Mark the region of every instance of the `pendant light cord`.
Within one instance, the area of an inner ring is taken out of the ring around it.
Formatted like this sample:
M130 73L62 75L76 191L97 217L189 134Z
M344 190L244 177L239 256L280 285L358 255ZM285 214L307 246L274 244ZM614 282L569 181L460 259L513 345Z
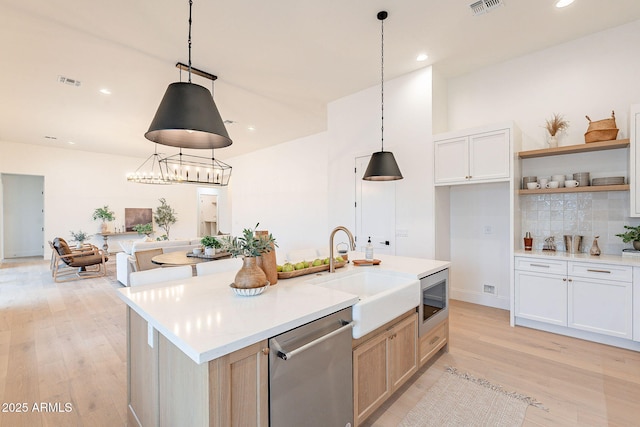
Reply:
M381 151L384 152L384 20L386 17L386 11L384 15L377 15L381 22Z
M191 83L191 68L192 64L191 57L191 44L192 46L191 38L192 16L192 8L193 0L189 0L189 19L188 24L189 22L188 37L188 82Z

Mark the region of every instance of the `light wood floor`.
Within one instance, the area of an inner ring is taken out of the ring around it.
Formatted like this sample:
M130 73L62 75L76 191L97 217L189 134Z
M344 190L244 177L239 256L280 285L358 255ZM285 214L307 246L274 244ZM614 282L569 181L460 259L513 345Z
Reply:
M120 286L112 279L99 278L56 284L51 279L47 261L0 264L0 404L27 403L28 413L0 413L0 427L39 426L124 426L126 422L126 373L125 308L114 291ZM549 408L549 413L530 406L524 426L640 426L640 353L610 347L524 328L509 328L507 312L452 300L451 309L451 352L442 355L427 369L423 369L388 402L366 422L367 426L395 426L439 377L447 366L487 379L504 387L536 398ZM72 404L71 412L34 412L33 404L51 403L51 409L65 410L64 403ZM115 265L110 260L109 269L113 278Z

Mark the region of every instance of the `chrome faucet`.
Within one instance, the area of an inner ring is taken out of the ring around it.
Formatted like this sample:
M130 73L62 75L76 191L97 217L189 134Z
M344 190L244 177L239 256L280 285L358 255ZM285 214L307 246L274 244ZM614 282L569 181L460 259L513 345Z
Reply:
M335 263L334 256L334 237L337 232L341 230L345 232L349 238L350 246L352 251L356 249L355 239L350 231L346 227L342 226L338 226L331 232L330 237L330 259L329 264L330 268L328 272L333 273L335 272L334 261Z

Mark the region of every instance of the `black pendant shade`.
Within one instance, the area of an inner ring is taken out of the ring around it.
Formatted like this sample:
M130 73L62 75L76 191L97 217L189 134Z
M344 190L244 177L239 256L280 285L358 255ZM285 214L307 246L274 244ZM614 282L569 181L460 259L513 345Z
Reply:
M392 152L379 151L372 154L371 158L364 175L362 179L372 181L387 181L403 179L402 175Z
M160 144L177 147L195 149L210 149L227 147L232 144L221 117L210 92L207 88L193 83L181 82L176 82L169 85L160 104L149 128L145 135L147 139Z
M370 160L364 175L361 179L371 181L390 181L403 179L402 175L392 152L384 152L384 27L383 22L388 16L387 11L381 11L377 14L377 18L381 23L381 151L373 153Z

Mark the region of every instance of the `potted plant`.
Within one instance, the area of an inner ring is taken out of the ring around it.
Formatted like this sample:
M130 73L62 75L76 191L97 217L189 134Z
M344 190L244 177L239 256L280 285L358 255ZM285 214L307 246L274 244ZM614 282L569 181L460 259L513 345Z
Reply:
M103 234L108 232L108 227L107 222L113 221L115 218L114 212L109 209L108 205L104 205L103 207L96 208L92 217L94 221L99 219L102 221L101 226L101 233Z
M152 223L148 223L146 224L137 224L132 227L134 231L138 232L140 234L145 234L148 238L153 232L153 225Z
M72 238L71 240L76 242L76 248L78 249L82 248L83 245L85 241L89 239L91 236L85 232L81 230L80 230L76 232L70 231Z
M205 250L205 255L209 256L213 256L215 253L216 249L218 249L222 247L222 245L219 240L212 236L206 236L201 239L200 243L204 246Z
M259 266L257 260L262 254L270 251L275 244L275 240L271 234L265 236L263 235L256 236L254 232L258 225L252 229L244 229L242 236L226 238L222 246L223 250L229 252L233 258L243 256L243 265L236 275L234 285L237 288L255 288L264 287L267 282L266 276L264 272Z
M558 133L566 130L569 126L569 122L560 114L554 113L551 119L546 120L545 128L550 136L549 143L550 147L554 148L558 146Z
M634 250L640 250L640 226L630 226L626 225L623 227L629 231L620 234L616 234L616 236L621 238L624 243L632 242Z
M159 200L161 204L154 213L154 219L156 224L160 227L165 230L166 239L162 240L169 240L169 235L170 227L177 222L177 218L175 210L168 205L165 199L161 198Z

